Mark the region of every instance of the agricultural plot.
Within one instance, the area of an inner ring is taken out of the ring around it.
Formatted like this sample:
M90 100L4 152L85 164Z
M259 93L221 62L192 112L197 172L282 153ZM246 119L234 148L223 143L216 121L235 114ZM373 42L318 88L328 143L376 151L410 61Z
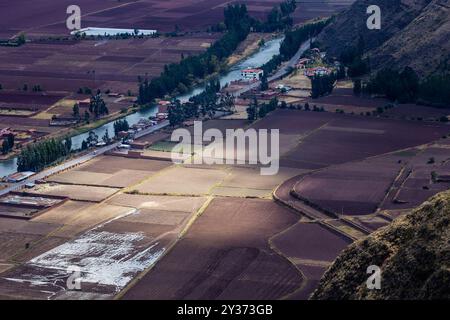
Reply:
M338 214L355 215L361 215L374 213L387 194L394 180L400 172L404 164L398 163L397 157L388 156L369 159L359 162L353 162L337 166L333 166L306 176L299 181L294 187L294 191L297 196L330 211Z
M72 200L79 201L101 202L103 200L109 197L120 190L116 188L104 187L99 187L79 185L73 185L61 184L49 183L51 184L40 185L36 187L33 191L34 193L39 194L57 196L62 196L67 197Z
M27 83L31 91L31 86L38 85L46 91L59 91L71 93L76 92L80 88L86 87L127 94L128 89L136 93L138 75L151 77L158 76L166 63L178 62L183 54L186 56L202 52L219 37L215 34L196 34L191 36L184 36L181 40L177 38L165 38L133 39L102 41L74 41L61 45L58 41L43 43L36 42L15 48L0 47L0 56L4 62L0 68L0 82L4 89L15 90ZM28 102L18 99L17 104ZM120 109L120 103L115 109Z
M225 168L220 169L216 168L176 166L175 167L169 168L150 178L134 188L136 190L140 193L146 194L175 195L205 195L210 193L212 188L223 180L227 175Z
M138 1L127 0L118 2L114 0L103 1L95 0L82 0L77 3L82 11L82 27L95 27L155 29L162 32L174 31L176 24L183 31L196 31L203 30L223 20L223 9L229 2L225 0L213 0L209 1L197 0L187 2L179 0L175 1L148 0ZM73 3L66 0L55 2L49 1L41 1L40 5L30 4L23 0L2 8L0 16L0 37L9 37L24 31L30 36L51 35L67 35L68 31L65 25L66 16L66 8ZM282 0L256 1L246 1L251 15L260 18L265 18L275 4L280 3ZM41 12L41 15L34 15L33 12ZM312 14L317 15L317 11Z
M177 24L182 31L195 31L202 30L223 20L223 8L230 2L223 0L206 1L202 0L186 1L176 1L146 0L137 2L128 0L118 2L114 0L102 1L97 0L93 1L81 0L77 3L82 10L82 27L102 27L154 29L164 32L173 31ZM25 31L29 36L52 35L66 35L68 32L64 22L67 18L66 8L73 3L67 0L63 0L56 3L49 1L41 1L40 5L25 3L25 0L21 0L2 8L0 16L0 37L5 39ZM299 3L297 11L293 14L294 22L299 23L315 18L329 16L349 6L354 0L334 0L324 3ZM281 0L258 1L254 0L246 0L245 2L251 15L263 20L274 5L281 2ZM36 15L30 13L39 12L42 14Z
M319 168L334 164L344 163L350 161L359 160L385 153L392 152L431 142L448 133L447 126L439 124L421 124L402 121L342 115L326 113L290 111L283 111L292 113L292 122L300 118L299 124L310 118L315 120L322 115L324 120L328 119L327 124L309 133L296 148L282 157L282 164L302 168ZM410 132L416 132L412 136ZM272 123L273 127L277 123ZM282 123L277 124L282 127Z
M298 7L296 11L293 15L294 22L298 23L303 22L319 17L325 17L330 16L350 6L355 0L328 0L330 1L307 2L298 2Z
M222 196L239 197L271 197L273 190L284 181L290 178L302 174L306 170L302 170L290 168L280 168L278 174L271 176L264 176L260 174L260 169L257 167L239 167L235 166L230 168L230 173L222 183L213 189L213 194Z
M130 207L142 210L153 210L173 212L197 212L206 200L204 197L193 197L171 196L156 196L129 194L121 193L108 200L108 203L119 206Z
M55 116L65 118L73 118L73 108L76 103L80 100L90 99L90 95L73 94L69 96L69 97L59 101L48 109L34 116L34 118L41 119L50 119ZM129 97L110 97L104 94L102 97L107 105L109 113L112 114L119 112L131 106L132 104ZM84 114L84 112L89 108L85 107L80 107L80 114Z
M3 287L7 288L16 283L22 283L21 294L33 296L36 289L49 298L60 292L64 296L64 288L67 278L71 275L67 271L70 266L77 265L83 270L81 284L85 291L103 294L113 294L128 283L134 275L155 262L165 249L158 247L159 243L151 244L151 239L140 233L126 233L122 234L98 230L91 230L71 241L65 243L34 258L27 263L20 267L7 271L0 280Z
M403 175L396 185L392 189L387 199L381 207L383 209L396 210L416 207L434 195L450 188L450 182L448 178L448 174L450 155L450 149L439 141L438 143L423 148L414 155L408 162Z
M368 216L360 216L350 217L351 221L357 224L366 228L371 231L374 231L389 224L389 220L380 216L376 215L372 215Z
M82 271L82 289L78 297L84 299L110 299L140 272L151 266L158 260L168 247L172 245L191 217L203 204L206 198L158 197L121 194L109 200L110 204L106 204L85 206L78 202L70 202L41 216L39 221L51 221L59 215L63 215L64 224L59 230L35 245L17 259L24 264L0 274L0 295L10 297L19 295L28 298L70 299L74 293L63 289L69 274L66 269L70 266L79 266ZM70 240L61 238L62 234L74 238ZM29 239L22 239L17 245L22 244ZM78 228L78 234L72 231ZM78 212L70 211L79 208Z
M402 119L419 120L438 120L442 117L446 117L450 113L446 109L440 108L435 108L428 106L423 106L411 104L402 104L398 105L394 108L388 109L383 113L390 118Z
M56 223L41 222L32 220L20 220L13 218L0 218L0 264L6 266L11 263L16 264L30 259L58 245L68 239L50 237L48 236L62 226ZM11 268L5 267L0 273ZM2 294L2 288L0 288L0 297Z
M299 222L288 229L272 237L270 242L272 247L279 252L295 265L301 272L304 278L304 285L286 297L287 299L300 300L306 300L315 289L322 276L340 252L352 242L348 238L328 229L317 223L306 222Z
M161 161L138 159L133 159L116 156L102 156L84 165L69 171L58 174L47 179L50 182L65 184L111 187L112 188L123 188L138 183L151 175L171 165L171 163L166 161Z
M55 103L65 97L59 93L34 93L10 91L6 91L2 90L0 93L0 107L3 111L7 110L24 111L28 111L35 112L44 110Z
M76 201L69 200L62 205L57 208L47 211L46 213L35 218L33 221L49 223L56 223L64 225L66 224L75 217L82 211L92 205L92 203Z
M324 107L328 111L335 112L336 109L340 109L347 113L361 114L362 113L371 112L375 110L379 107L384 108L389 102L388 100L380 98L375 98L359 97L353 94L353 88L336 88L331 94L327 96L314 99L309 98L302 101L303 103L307 102L311 107L315 105L319 107Z
M335 258L351 241L348 239L336 233L331 231L317 223L298 223L287 230L272 238L271 241L272 245L289 258L299 262L313 260L311 261L324 262L332 262Z
M302 278L295 268L268 247L268 238L295 223L297 218L292 212L266 200L232 199L218 199L213 200L206 210L189 230L185 237L139 282L124 294L124 299L273 299L280 298L292 292L302 284Z

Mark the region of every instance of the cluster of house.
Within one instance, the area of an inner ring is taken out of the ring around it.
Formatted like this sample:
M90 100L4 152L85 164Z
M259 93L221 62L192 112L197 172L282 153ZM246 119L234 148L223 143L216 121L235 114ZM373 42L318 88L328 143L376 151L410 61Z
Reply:
M15 135L15 134L12 129L8 127L9 128L4 128L0 130L0 139L4 138L10 135Z
M321 52L318 48L314 48L310 50L310 54L308 56L309 58L300 58L296 64L296 69L300 70L304 70L304 75L308 77L310 77L328 75L332 73L332 69L323 66L313 67L307 67L309 66L316 61L321 59L325 57L325 53Z
M30 140L42 137L45 134L34 129L19 130L10 128L11 127L6 127L0 130L0 144L3 139L4 139L11 135L13 135L17 144L17 142L24 143L30 141Z
M304 71L304 75L308 77L310 77L328 75L332 73L332 70L328 68L319 66L320 67L309 68Z

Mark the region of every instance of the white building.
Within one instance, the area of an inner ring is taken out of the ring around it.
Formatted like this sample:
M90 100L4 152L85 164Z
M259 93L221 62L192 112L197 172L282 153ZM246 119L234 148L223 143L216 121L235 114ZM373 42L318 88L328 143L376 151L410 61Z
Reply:
M86 36L115 36L123 34L136 35L150 36L156 34L157 30L134 29L127 29L109 28L105 28L89 27L78 30L72 31L70 35L81 34L79 35L86 34Z
M243 80L258 80L262 77L264 73L262 69L246 69L241 71L241 76Z

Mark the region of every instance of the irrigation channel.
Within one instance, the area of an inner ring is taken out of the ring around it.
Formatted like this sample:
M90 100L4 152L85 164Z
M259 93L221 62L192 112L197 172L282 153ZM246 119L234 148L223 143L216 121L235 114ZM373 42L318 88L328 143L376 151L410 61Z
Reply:
M270 60L274 55L278 54L283 37L281 37L266 42L259 50L252 55L244 59L232 67L225 73L219 76L219 79L222 87L231 82L240 79L241 70L244 69L254 67L259 67ZM141 118L148 118L155 115L158 108L154 107L139 111L124 117L130 125L136 124ZM17 171L17 157L4 161L0 161L0 177L9 175ZM186 101L191 97L199 94L204 91L206 85L199 85L187 93L176 97L182 101ZM112 121L92 130L101 138L105 133L108 129L111 136L114 132L113 121ZM89 133L87 132L72 137L72 150L80 149L83 140L87 139Z

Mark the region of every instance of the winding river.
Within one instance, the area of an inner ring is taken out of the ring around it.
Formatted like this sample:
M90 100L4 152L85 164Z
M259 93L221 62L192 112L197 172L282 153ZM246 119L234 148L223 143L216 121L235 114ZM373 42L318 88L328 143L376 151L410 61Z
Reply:
M219 79L222 87L233 81L240 79L240 71L243 69L253 67L259 67L271 59L275 55L279 53L280 46L283 38L276 38L265 43L257 52L236 64L227 72L219 76ZM147 118L156 114L158 109L155 107L143 111L139 111L125 117L129 124L132 125L138 122L142 118ZM17 171L17 157L4 161L0 161L0 177L6 176ZM108 129L110 136L114 133L113 125L114 121L112 121L92 130L100 137L102 137ZM202 85L196 87L186 94L177 97L182 101L186 101L191 97L201 93L206 86ZM77 149L81 148L82 141L86 139L89 133L84 133L72 137L72 148Z

